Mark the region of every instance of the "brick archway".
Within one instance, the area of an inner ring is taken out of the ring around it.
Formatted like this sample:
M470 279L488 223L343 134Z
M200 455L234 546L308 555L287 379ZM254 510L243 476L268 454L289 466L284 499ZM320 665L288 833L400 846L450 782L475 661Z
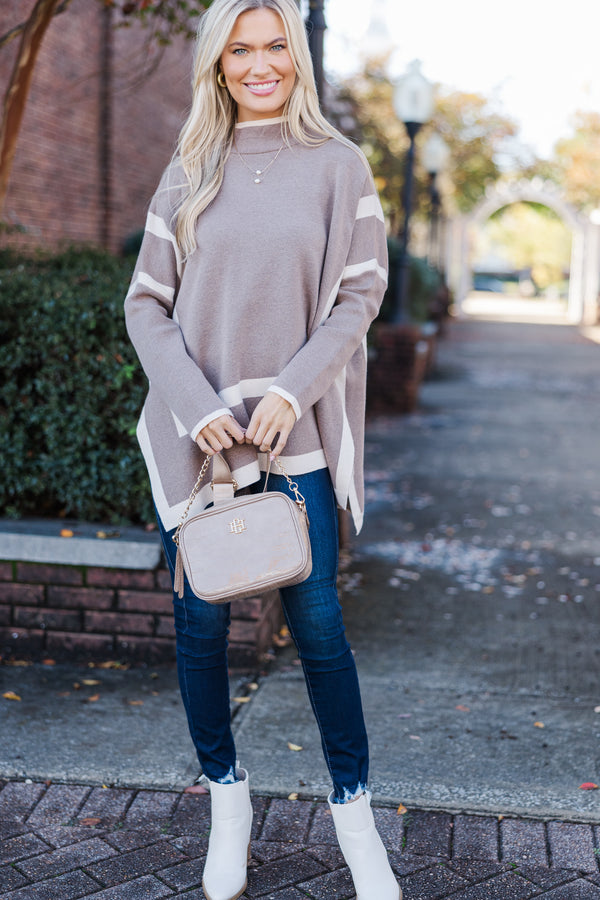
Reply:
M495 212L505 206L519 202L531 202L543 205L553 210L573 233L571 257L567 317L573 323L595 324L598 319L598 305L600 289L600 227L565 201L556 185L538 178L509 182L500 182L487 190L485 196L469 214L451 222L448 237L448 277L459 313L472 284L469 256L470 235L473 228L481 225Z

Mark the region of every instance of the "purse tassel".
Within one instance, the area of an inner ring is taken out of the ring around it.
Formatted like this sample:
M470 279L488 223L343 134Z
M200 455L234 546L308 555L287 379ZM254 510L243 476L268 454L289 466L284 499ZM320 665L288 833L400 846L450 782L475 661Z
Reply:
M177 549L174 579L174 590L180 599L183 598L184 590L184 568L180 549L178 545Z

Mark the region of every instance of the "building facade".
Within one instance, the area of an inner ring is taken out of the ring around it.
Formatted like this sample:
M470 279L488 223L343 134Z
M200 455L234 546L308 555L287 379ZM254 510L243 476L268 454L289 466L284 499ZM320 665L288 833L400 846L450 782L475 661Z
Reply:
M190 101L190 81L193 45L181 37L163 49L149 43L149 31L136 22L130 28L117 27L118 12L98 0L74 0L63 13L56 16L45 35L37 61L9 183L8 196L0 218L12 228L0 234L1 244L54 249L66 243L89 243L119 252L128 238L143 227L148 202L171 155ZM33 0L15 0L0 6L0 36L27 18L34 6ZM20 43L18 37L0 49L0 95L5 93Z

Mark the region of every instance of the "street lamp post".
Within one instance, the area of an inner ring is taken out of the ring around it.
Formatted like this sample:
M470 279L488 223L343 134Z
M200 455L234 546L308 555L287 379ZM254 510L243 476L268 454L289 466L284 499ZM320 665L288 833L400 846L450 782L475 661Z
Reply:
M449 154L449 148L439 133L433 132L429 137L423 148L422 155L423 165L429 176L429 184L431 208L429 247L429 262L439 270L441 269L440 236L439 230L440 218L441 199L436 176L445 168Z
M412 205L415 151L415 139L421 127L431 116L433 109L433 91L432 86L420 71L420 62L416 60L410 64L408 72L395 84L393 101L395 112L404 124L410 141L406 159L404 184L402 201L404 213L404 221L401 236L400 256L396 277L395 308L392 321L397 324L406 320L406 300L408 291L409 273L408 247L410 232L410 220Z
M323 55L324 33L327 27L324 12L324 0L309 0L309 11L306 23L309 47L312 59L316 86L319 99L322 105L324 88Z

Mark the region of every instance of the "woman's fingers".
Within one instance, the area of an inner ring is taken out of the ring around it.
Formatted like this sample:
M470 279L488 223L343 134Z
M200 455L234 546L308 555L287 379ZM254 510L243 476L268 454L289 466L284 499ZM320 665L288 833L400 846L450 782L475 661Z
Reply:
M223 415L207 424L199 433L195 439L200 449L205 453L210 455L232 447L234 440L239 443L245 443L245 433L237 421L231 416L227 415Z
M257 406L251 418L246 434L246 442L255 444L262 452L270 451L275 455L279 455L285 447L287 440L296 420L295 412L289 402L273 392L267 392ZM277 444L273 448L273 443L279 434Z

